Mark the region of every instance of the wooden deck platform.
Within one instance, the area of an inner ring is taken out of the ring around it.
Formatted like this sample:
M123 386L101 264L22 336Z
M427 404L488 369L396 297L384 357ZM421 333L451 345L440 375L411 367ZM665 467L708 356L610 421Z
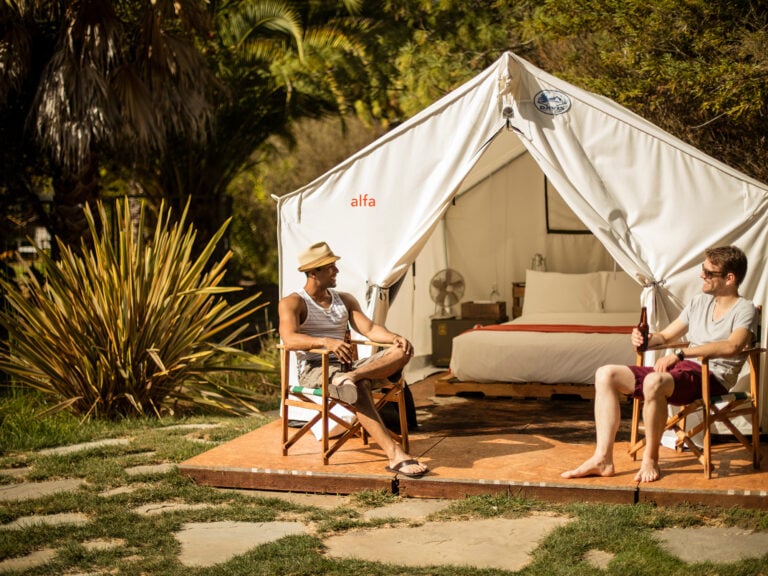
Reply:
M511 494L558 502L579 501L622 503L654 502L662 506L685 502L712 505L768 509L768 448L763 444L763 470L753 471L747 452L735 443L720 443L713 447L714 475L709 481L692 455L662 448L662 477L658 482L640 485L632 480L640 464L627 456L630 404L623 407L624 419L616 449L616 477L563 480L559 472L577 466L592 453L594 438L591 400L577 399L468 398L435 396L435 378L412 385L419 413L419 428L411 433L412 453L429 464L431 473L415 480L385 472L386 460L376 445L364 446L360 440L351 440L324 466L319 455L319 443L305 436L286 457L280 453L280 425L277 420L245 435L181 463L180 472L203 485L234 488L344 494L367 489L392 491L406 497L457 498L480 494Z

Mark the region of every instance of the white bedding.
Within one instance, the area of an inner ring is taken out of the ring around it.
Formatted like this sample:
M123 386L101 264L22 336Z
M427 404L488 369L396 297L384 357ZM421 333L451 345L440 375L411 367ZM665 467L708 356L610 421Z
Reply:
M477 382L518 382L594 384L594 372L600 366L606 364L635 364L635 353L628 334L513 332L512 331L469 331L454 338L450 366L453 376L460 381ZM638 320L638 312L570 312L524 314L507 324L635 325Z

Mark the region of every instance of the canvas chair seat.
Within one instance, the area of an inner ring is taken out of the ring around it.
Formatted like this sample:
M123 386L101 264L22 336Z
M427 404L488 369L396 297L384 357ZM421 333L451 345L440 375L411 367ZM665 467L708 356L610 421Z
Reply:
M368 435L355 416L350 420L337 414L335 408L343 407L354 414L354 407L332 398L329 392L329 383L330 351L325 349L313 349L309 351L321 355L321 368L323 372L322 385L316 388L310 388L291 383L290 370L292 352L279 345L281 360L281 404L282 452L285 457L292 446L319 422L321 426L321 452L323 463L328 464L330 458L337 451L351 438L361 437L364 444L368 445ZM389 430L390 435L401 445L406 454L409 450L408 429L404 389L406 385L401 374L397 380L373 392L373 396L376 409L380 412L389 402L396 402L398 406L400 429L399 433ZM298 428L291 428L288 412L290 407L302 408L313 414L310 419ZM352 340L353 344L383 348L391 345L376 342ZM340 429L341 433L331 438L331 433L334 428Z
M676 436L675 449L681 451L687 447L697 458L703 466L706 478L711 478L712 468L711 447L713 434L712 429L716 423L721 423L751 455L754 469L760 469L760 443L759 392L762 356L767 349L759 347L760 321L763 307L757 305L753 345L740 353L746 355L746 361L749 372L749 390L737 390L738 384L727 394L714 396L710 395L710 384L709 357L698 357L702 367L702 398L695 401L678 407L669 417L663 431L673 430ZM633 402L633 411L629 454L636 460L638 451L645 446L645 438L639 438L639 430L642 411L642 400L635 398ZM751 425L751 438L741 432L732 420L743 416L749 417ZM648 352L687 347L686 341L648 348ZM637 365L643 365L644 352L637 352ZM695 414L701 415L694 424L690 424L691 417ZM702 442L696 443L695 438L701 436Z

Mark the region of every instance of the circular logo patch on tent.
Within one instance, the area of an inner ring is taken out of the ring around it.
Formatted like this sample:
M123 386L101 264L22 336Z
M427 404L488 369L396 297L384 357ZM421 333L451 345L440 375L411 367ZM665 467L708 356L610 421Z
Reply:
M560 91L552 90L542 90L535 95L534 100L535 107L541 112L552 116L567 113L571 107L571 101L570 97Z

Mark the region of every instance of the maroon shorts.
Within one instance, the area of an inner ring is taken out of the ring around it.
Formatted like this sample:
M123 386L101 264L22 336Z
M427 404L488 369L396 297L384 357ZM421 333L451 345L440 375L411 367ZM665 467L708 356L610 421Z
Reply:
M684 405L702 397L702 386L701 365L693 361L685 360L676 363L669 372L674 381L674 389L672 394L668 399L669 403L675 405ZM643 382L646 376L654 371L652 366L632 366L628 366L635 376L635 389L632 397L643 399ZM727 395L728 391L716 377L710 373L710 396Z

